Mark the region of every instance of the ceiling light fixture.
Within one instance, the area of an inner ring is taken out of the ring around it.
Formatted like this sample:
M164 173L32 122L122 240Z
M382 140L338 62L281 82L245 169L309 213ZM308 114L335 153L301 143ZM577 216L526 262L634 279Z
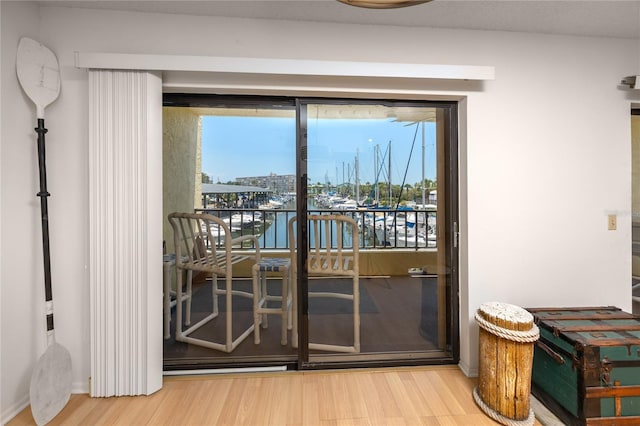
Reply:
M389 9L406 7L420 4L429 2L432 0L336 0L345 4L358 7L374 9Z

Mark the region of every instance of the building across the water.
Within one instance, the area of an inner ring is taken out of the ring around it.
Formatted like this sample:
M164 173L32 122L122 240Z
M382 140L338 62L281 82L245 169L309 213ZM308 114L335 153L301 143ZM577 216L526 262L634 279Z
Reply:
M268 188L276 194L282 194L295 192L295 183L296 185L295 175L291 174L285 175L279 175L271 172L268 176L240 177L236 178L236 183L243 185L249 185Z
M256 186L225 184L204 184L203 182L201 191L202 195L202 204L203 208L256 208L260 205L268 201L273 191L269 188Z

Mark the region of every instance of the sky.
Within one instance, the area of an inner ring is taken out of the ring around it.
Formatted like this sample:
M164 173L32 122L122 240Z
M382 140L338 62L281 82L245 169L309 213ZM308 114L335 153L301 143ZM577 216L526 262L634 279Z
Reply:
M361 183L374 183L377 175L380 182L388 181L388 151L391 144L391 179L393 184L407 183L413 185L421 180L422 170L421 154L422 150L422 128L415 124L384 119L309 119L308 124L308 174L311 184L355 182L355 160L357 154L359 166L359 179ZM272 173L280 175L295 174L295 122L294 118L206 116L203 120L202 135L202 171L210 176L213 182L223 182L233 181L238 177L263 176ZM436 169L435 160L435 123L426 123L424 132L425 158L425 178L435 180ZM375 146L379 150L378 173L375 166Z

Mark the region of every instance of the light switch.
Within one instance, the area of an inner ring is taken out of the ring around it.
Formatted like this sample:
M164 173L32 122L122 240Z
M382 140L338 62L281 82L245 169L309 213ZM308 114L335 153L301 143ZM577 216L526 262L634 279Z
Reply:
M617 215L613 214L609 214L611 215L608 215L608 230L616 230L617 228Z

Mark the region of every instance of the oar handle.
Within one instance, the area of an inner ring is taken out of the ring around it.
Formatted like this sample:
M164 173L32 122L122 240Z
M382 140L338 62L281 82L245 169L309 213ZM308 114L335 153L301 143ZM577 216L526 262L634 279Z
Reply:
M40 198L41 210L42 237L44 268L45 296L46 303L48 340L50 344L53 337L54 324L53 317L52 290L51 281L51 267L49 237L49 226L47 197L51 195L47 190L46 161L45 138L47 131L45 127L44 118L38 118L35 130L37 134L37 143L39 172L40 190L37 196Z

